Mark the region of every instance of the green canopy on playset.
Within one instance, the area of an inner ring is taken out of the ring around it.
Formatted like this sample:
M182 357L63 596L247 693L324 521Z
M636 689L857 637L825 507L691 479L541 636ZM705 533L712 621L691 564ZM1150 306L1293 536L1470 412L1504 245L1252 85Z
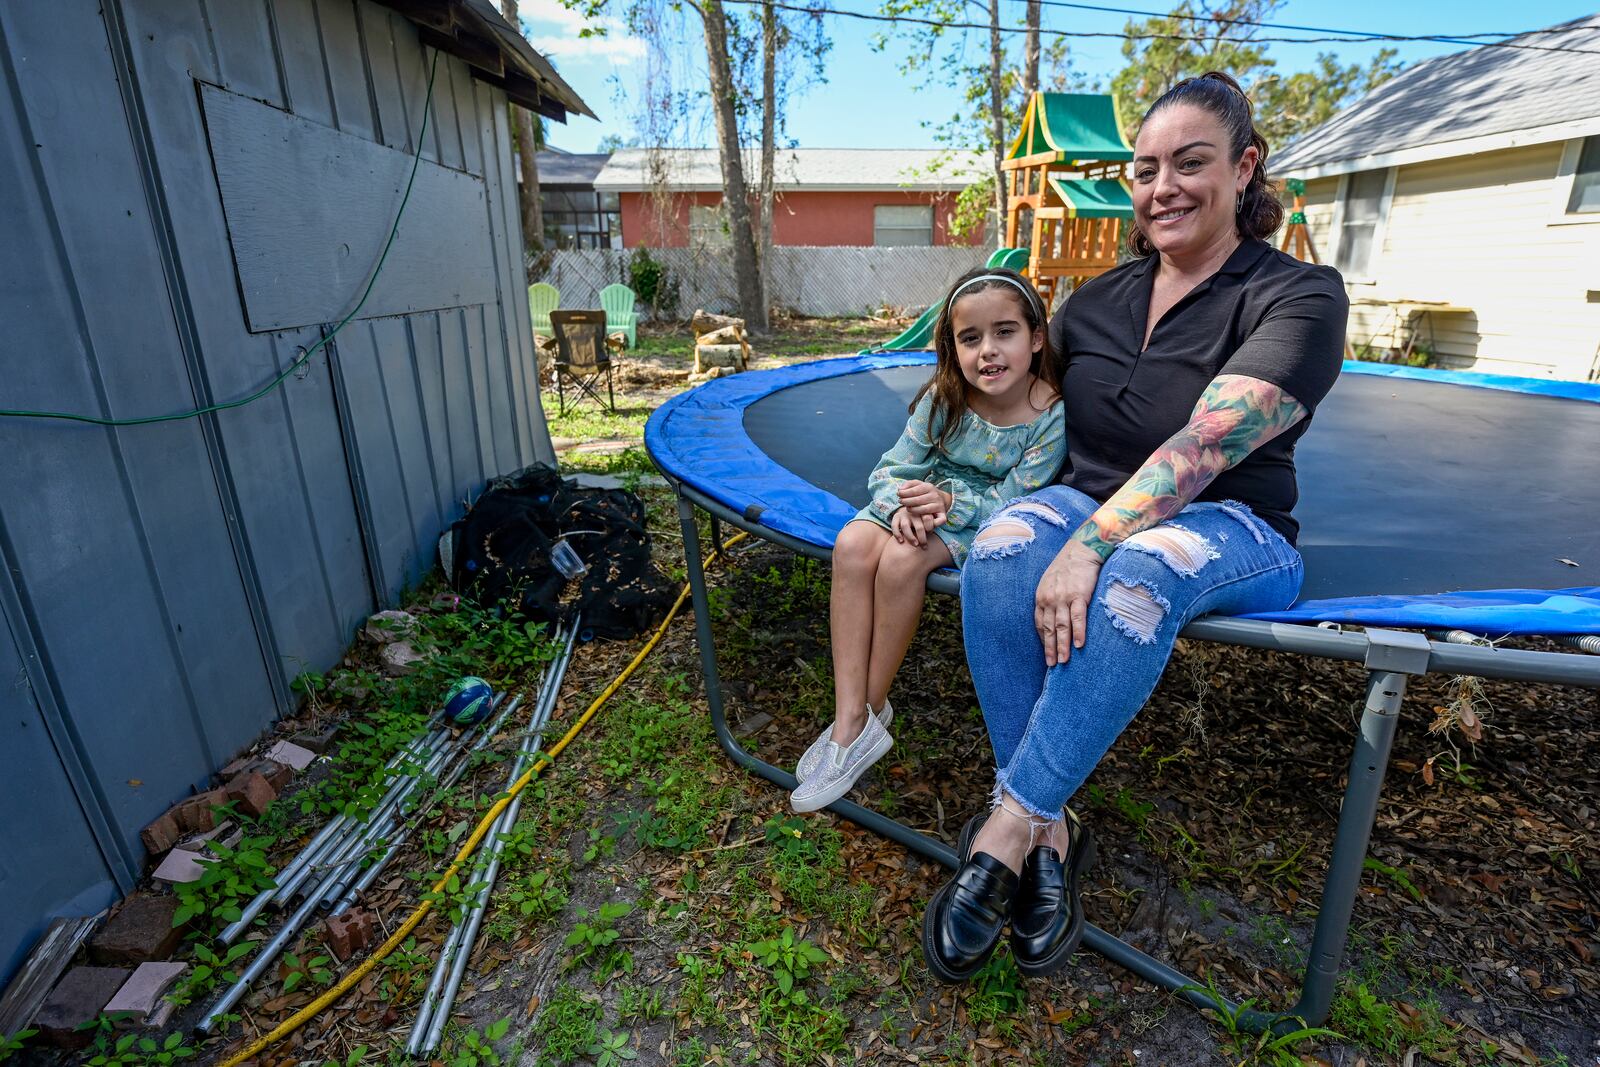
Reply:
M1105 161L1109 162L1128 161L1133 158L1133 149L1122 133L1114 98L1108 94L1078 94L1035 92L1030 99L1018 138L1012 143L1007 159L1011 160L1035 157L1045 153L1054 153L1060 163Z
M1052 189L1061 198L1070 217L1132 219L1133 211L1130 192L1125 182L1118 179L1081 179L1051 175L1049 181Z

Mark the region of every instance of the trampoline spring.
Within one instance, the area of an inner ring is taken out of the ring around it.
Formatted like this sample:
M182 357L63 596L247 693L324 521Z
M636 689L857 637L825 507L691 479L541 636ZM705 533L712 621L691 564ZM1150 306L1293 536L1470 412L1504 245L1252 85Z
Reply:
M1460 629L1451 629L1447 630L1431 630L1427 631L1430 638L1452 644L1465 645L1494 648L1493 642L1486 638Z
M1559 638L1561 643L1591 654L1600 655L1600 635L1572 635Z

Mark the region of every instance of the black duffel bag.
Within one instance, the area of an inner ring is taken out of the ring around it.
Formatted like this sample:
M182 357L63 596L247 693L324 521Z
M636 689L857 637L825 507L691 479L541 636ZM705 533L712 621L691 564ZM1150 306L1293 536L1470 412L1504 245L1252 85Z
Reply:
M467 513L450 528L446 566L453 588L487 608L502 604L531 620L554 624L582 613L582 629L592 636L621 639L637 636L658 623L674 600L674 592L652 561L643 503L635 494L621 489L584 488L563 479L553 467L537 464L492 481ZM552 562L552 547L563 538L589 569L580 578L568 580Z

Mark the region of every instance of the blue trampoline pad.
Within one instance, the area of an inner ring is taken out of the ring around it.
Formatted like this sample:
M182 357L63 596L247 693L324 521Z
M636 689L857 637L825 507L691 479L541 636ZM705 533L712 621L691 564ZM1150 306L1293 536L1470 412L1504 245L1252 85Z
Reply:
M1458 629L1487 634L1600 634L1600 587L1577 584L1600 569L1600 386L1347 363L1339 382L1318 410L1295 455L1302 497L1295 510L1307 575L1300 601L1287 611L1245 616L1269 621ZM931 371L932 353L895 353L830 360L717 379L663 404L646 424L646 447L660 469L756 524L825 549L866 499L866 476L903 428L909 403Z

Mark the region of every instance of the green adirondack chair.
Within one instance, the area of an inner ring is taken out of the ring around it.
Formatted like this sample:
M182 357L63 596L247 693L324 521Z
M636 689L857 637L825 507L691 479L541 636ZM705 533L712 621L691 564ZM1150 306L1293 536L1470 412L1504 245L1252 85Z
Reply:
M555 287L546 283L536 283L528 287L528 298L533 332L549 337L553 337L553 329L551 325L550 312L560 307L560 293Z
M628 347L636 347L637 312L635 308L636 298L635 294L628 286L620 284L612 284L601 290L599 296L601 305L605 313L607 334L621 332L626 334Z

